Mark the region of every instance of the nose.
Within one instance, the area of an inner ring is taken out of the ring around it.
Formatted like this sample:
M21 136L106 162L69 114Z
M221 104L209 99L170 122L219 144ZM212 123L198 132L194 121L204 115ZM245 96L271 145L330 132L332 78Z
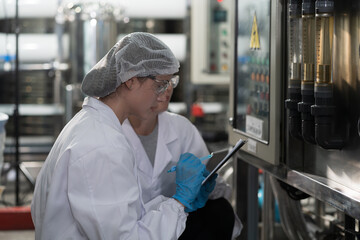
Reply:
M167 101L169 97L170 96L171 96L173 89L172 84L169 84L166 90L162 93L158 95L157 100L161 102Z
M170 93L173 91L173 86L170 82L168 86L168 87L165 92Z
M157 101L162 102L166 101L167 96L166 98L167 95L166 93L167 91L166 89L166 91L158 95L157 97Z

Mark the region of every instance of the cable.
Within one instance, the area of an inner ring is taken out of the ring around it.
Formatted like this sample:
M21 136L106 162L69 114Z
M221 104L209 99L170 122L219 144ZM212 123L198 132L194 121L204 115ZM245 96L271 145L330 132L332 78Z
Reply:
M308 198L310 195L307 194L298 189L287 184L286 183L279 180L280 185L287 193L290 198L294 200L300 200Z

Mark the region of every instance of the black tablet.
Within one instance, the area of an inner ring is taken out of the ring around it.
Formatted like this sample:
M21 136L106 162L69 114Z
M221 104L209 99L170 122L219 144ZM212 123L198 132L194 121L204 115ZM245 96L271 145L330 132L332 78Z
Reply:
M204 180L203 179L202 185L222 167L234 154L236 152L246 143L246 140L244 140L240 139L232 149L228 153L216 166Z

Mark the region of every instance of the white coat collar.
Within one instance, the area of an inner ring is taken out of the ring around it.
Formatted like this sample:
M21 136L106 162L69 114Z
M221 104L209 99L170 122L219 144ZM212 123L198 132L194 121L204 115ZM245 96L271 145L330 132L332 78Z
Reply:
M159 132L158 134L157 149L156 153L155 162L154 177L156 177L164 171L168 164L173 158L172 154L169 149L169 144L174 141L178 139L178 137L174 128L171 124L175 124L169 121L169 118L166 117L168 113L164 112L158 115Z
M119 120L113 111L110 107L99 100L95 98L91 97L86 97L83 102L83 107L86 111L87 106L99 112L97 117L102 121L106 122L109 125L113 127L117 130L123 133L123 131Z
M132 145L139 170L152 179L156 179L158 175L162 173L164 169L172 159L172 154L169 150L168 144L176 140L178 137L176 133L172 127L170 122L166 119L166 113L162 113L158 115L158 136L156 153L155 158L155 164L154 169L152 166L145 151L139 138L133 129L128 119L125 120L122 126L125 133Z
M134 154L138 169L144 174L151 178L152 178L152 166L150 162L139 138L134 130L131 125L128 119L125 119L125 120L122 125L122 127L129 142L130 142L133 149Z

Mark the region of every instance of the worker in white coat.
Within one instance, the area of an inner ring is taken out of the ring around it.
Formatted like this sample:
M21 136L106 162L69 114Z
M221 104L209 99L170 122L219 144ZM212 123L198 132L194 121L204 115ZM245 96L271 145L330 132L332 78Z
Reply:
M182 154L177 164L176 179L176 192L169 198L160 195L146 201L142 199L142 190L133 150L125 136L121 125L130 114L145 120L153 111L164 96L163 90L171 76L178 71L179 64L170 49L162 42L149 33L133 33L122 38L90 71L85 77L82 84L82 90L87 96L84 101L82 110L65 126L53 146L37 178L31 208L32 217L35 227L35 239L177 239L184 231L187 215L185 209L196 209L198 196L203 190L201 183L206 177L205 167L197 157L189 153ZM156 81L147 76L156 76Z
M190 152L199 157L208 156L209 152L203 139L195 126L186 118L178 114L166 112L174 89L179 84L179 76L175 76L170 79L163 97L152 114L149 114L147 119L140 119L133 115L124 121L123 126L125 134L131 143L134 149L136 162L139 169L139 177L142 190L143 200L147 202L159 195L169 197L173 195L176 189L174 173L168 173L168 169L177 164L180 155L185 152ZM231 188L223 179L219 177L214 190L209 197L211 200L206 205L204 209L191 213L188 218L185 231L179 239L219 239L224 240L237 237L240 233L242 228L242 224L233 211L232 207L228 201L231 195Z

